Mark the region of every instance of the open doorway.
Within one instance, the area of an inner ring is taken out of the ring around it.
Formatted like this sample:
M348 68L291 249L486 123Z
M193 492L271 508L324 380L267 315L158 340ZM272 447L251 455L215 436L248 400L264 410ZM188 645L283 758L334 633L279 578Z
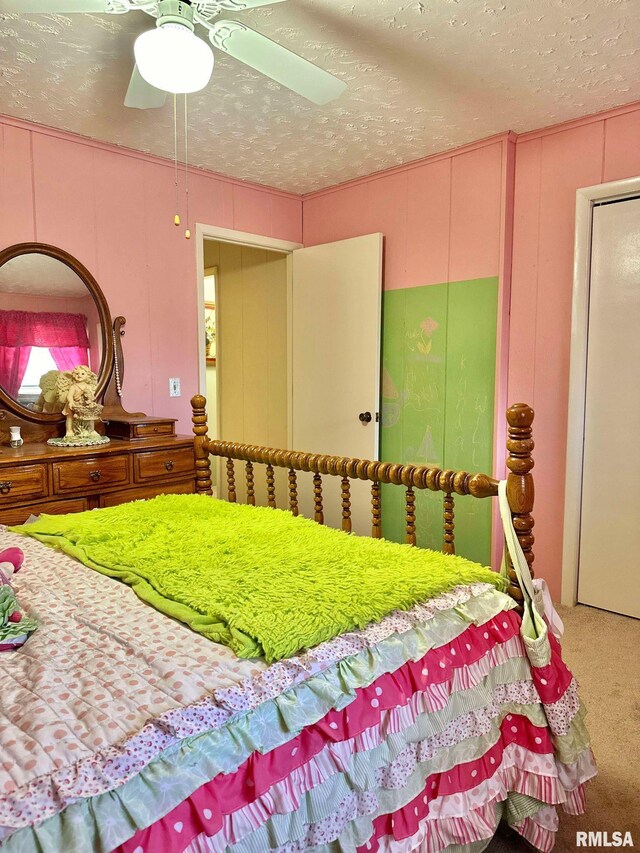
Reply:
M382 235L376 234L306 248L279 240L198 225L200 391L207 397L207 379L204 283L206 268L215 280L216 361L215 366L216 402L208 401L209 437L241 443L363 459L377 459L381 329ZM352 521L355 532L369 530L371 498L365 484L357 480L352 483ZM342 518L340 483L325 482L325 523L340 527ZM313 517L314 489L311 474L299 477L299 511ZM282 509L288 506L287 471L276 469L276 505ZM245 470L236 465L235 489L239 502L244 500ZM260 492L267 493L263 470L255 473L256 502L264 503ZM219 497L226 497L226 478L220 460L216 474Z
M201 260L202 282L200 298L200 390L206 396L210 437L257 445L284 447L289 446L290 398L291 379L290 374L289 288L290 268L289 251L296 247L255 245L250 235L246 235L248 242L210 237L203 234ZM221 470L212 471L212 479L217 493L221 480ZM238 499L243 500L243 484L238 477Z
M217 336L216 283L218 275L218 268L214 265L207 265L207 248L205 245L204 292L204 323L205 345L205 365L206 385L205 396L207 400L208 414L210 422L215 425L217 421ZM213 483L216 487L216 472L212 472Z

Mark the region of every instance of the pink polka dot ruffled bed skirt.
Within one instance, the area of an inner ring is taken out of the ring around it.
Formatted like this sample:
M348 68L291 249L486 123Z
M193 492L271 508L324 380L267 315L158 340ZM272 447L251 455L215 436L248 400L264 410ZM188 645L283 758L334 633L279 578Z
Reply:
M267 753L256 751L233 773L217 775L177 806L134 835L112 853L243 853L321 851L437 852L472 844L475 851L492 837L502 817L538 850L551 852L558 825L558 806L571 814L581 814L585 806L584 785L596 773L575 681L563 662L560 647L551 635L532 654L520 634L520 618L509 610L478 626L472 625L453 640L356 690L349 704L328 714Z

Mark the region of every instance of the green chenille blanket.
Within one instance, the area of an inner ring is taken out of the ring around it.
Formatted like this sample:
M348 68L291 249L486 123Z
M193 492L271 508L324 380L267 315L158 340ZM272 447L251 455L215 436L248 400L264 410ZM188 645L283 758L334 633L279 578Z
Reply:
M232 504L205 496L172 496L75 514L42 516L36 522L11 529L58 548L91 568L130 585L141 599L214 641L228 645L240 658L264 657L270 663L380 619L395 609L406 609L461 584L487 582L502 590L505 583L497 573L464 559L381 540L347 534L279 510Z

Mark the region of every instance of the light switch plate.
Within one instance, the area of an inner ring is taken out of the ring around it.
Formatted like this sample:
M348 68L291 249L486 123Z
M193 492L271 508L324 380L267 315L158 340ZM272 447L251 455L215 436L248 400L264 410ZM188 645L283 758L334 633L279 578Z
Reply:
M180 378L169 378L169 391L170 397L180 397L181 393Z

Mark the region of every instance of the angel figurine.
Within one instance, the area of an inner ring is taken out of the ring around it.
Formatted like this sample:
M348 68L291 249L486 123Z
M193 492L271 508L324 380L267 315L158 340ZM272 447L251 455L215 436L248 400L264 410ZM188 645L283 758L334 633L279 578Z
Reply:
M62 405L62 413L66 419L66 430L64 438L50 438L48 444L56 446L86 446L109 443L109 438L101 435L95 430L95 421L100 419L103 406L95 401L97 385L97 376L87 365L79 365L71 371L59 373L56 383L58 400Z

